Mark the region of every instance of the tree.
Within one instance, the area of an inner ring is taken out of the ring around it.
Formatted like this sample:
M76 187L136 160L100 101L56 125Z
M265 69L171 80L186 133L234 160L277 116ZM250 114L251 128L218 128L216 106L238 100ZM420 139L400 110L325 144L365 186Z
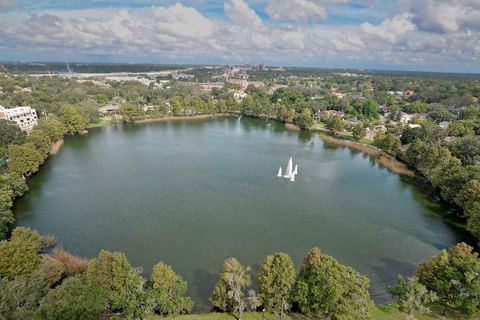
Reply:
M432 303L438 299L435 293L430 291L424 286L418 282L416 278L409 279L408 281L401 276L399 276L397 285L395 287L389 288L389 291L395 299L398 305L400 310L407 313L410 318L415 319L412 313L415 310L421 313L429 313L430 311L428 305Z
M351 132L352 130L352 135L354 139L354 140L358 141L365 137L365 129L363 125L363 124L360 123L352 127Z
M445 107L441 106L443 107L438 107L429 113L430 118L432 118L435 122L450 121L454 119L454 115Z
M267 311L271 313L280 313L282 318L286 306L289 302L292 289L295 282L296 274L293 262L287 254L283 253L274 253L276 254L267 256L261 265L259 275L258 273L259 289L259 294Z
M300 125L301 126L305 128L310 128L313 124L313 117L310 109L305 107L300 115L299 114L298 121Z
M67 129L63 123L58 120L55 116L48 116L44 118L40 118L38 126L35 128L40 130L49 137L50 142L54 142L60 139L67 133Z
M10 241L4 240L0 241L0 275L12 279L19 276L29 277L36 271L39 263L39 258L37 254L40 250L42 237L37 232L25 227L18 227L13 230Z
M143 110L138 107L134 105L129 103L124 103L126 104L121 105L118 112L121 115L124 122L133 122L135 118L144 115L144 114Z
M472 165L480 162L480 136L466 136L455 141L455 142L450 148L453 154L462 161L463 164L468 165Z
M66 132L74 133L78 133L84 130L88 124L88 120L83 109L79 106L78 106L68 104L61 107L61 112L60 120L65 126Z
M172 111L175 116L178 116L182 114L184 106L183 105L183 101L182 97L178 96L175 96L170 99L170 103L172 110Z
M381 132L376 135L372 144L390 154L395 155L396 155L399 150L401 144L399 139L397 136L390 133L385 133Z
M344 127L344 124L341 117L337 115L333 115L335 116L328 117L325 121L326 128L330 131L335 134L335 133L343 131Z
M95 282L87 281L84 276L72 276L63 281L61 285L49 291L45 297L41 301L37 313L39 318L51 320L73 319L99 319L103 313L107 301L103 289Z
M223 265L223 270L210 298L213 305L223 311L237 311L239 314L238 320L242 320L243 312L248 305L254 307L259 305L259 301L253 290L249 291L247 296L245 298L244 289L251 285L250 268L242 265L234 258L228 258Z
M11 144L20 144L24 142L27 135L26 132L22 131L15 123L7 120L2 119L0 122L0 144L5 146Z
M476 202L478 203L474 203L469 211L468 215L467 226L467 230L471 232L477 239L480 239L480 202Z
M428 108L427 104L421 101L414 101L413 103L409 104L405 104L403 107L403 111L407 113L425 113L428 109Z
M379 118L378 111L379 108L377 103L371 100L368 100L364 102L362 106L362 113L365 118L369 120L373 120Z
M465 184L460 191L456 197L455 202L464 208L467 215L469 215L469 211L472 209L474 204L480 202L480 181L478 180L472 179Z
M48 290L48 286L39 277L26 278L22 277L18 277L12 280L5 277L0 278L0 318L6 320L29 319L35 319L35 312L40 301Z
M28 143L30 143L35 146L36 149L45 159L48 155L48 153L50 149L51 141L49 138L42 130L35 129L30 132L30 133L26 139Z
M13 175L24 176L28 176L37 171L38 171L40 164L43 164L44 158L35 148L33 144L28 143L21 145L9 145L7 153L9 161L8 163L9 173Z
M351 268L340 264L332 257L325 255L317 255L321 252L315 247L307 256L297 281L293 296L302 313L319 317L326 317L330 319L368 319L373 305L368 292L369 284L369 280Z
M136 271L130 266L125 255L120 252L110 252L102 249L97 258L92 259L89 263L87 271L87 281L98 283L104 292L107 299L109 309L113 312L134 317L139 317L146 313L146 297L143 291L143 280Z
M448 252L442 251L440 255L425 263L420 265L417 271L417 275L420 283L424 285L426 288L435 292L439 298L439 301L445 306L444 315L448 307L452 307L463 313L465 316L474 318L480 315L480 260L477 253L473 252L473 248L464 243L460 243L449 248Z
M193 306L193 302L190 298L185 296L187 291L187 283L179 276L175 274L171 267L161 262L160 262L153 267L153 269L150 280L150 291L149 293L152 300L154 313L165 315L171 315L189 313Z
M466 136L467 135L473 135L474 133L472 129L468 126L467 126L465 122L461 121L454 121L449 124L447 130L449 136L462 137Z

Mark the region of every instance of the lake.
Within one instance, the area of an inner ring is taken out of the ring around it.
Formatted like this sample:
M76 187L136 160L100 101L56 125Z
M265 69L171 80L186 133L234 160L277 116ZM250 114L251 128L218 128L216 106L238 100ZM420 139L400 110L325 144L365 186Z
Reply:
M91 129L89 135L68 137L58 154L51 156L41 170L29 182L30 191L14 205L18 225L31 227L43 234L54 235L64 248L79 256L94 257L103 249L124 251L132 265L144 267L145 276L149 274L153 265L159 261L169 264L189 283L189 293L195 301L197 310L208 310L208 298L216 282L224 260L232 256L253 268L255 274L261 261L266 255L281 251L290 254L299 270L304 255L313 246L318 245L323 252L334 256L342 263L352 266L370 278L373 298L378 302L388 301L387 286L395 282L398 274L411 275L419 262L426 260L451 244L464 239L465 235L447 223L442 216L451 209L435 199L432 191L417 178L400 177L379 166L372 158L350 149L329 144L308 132L287 131L282 124L258 119L231 117L111 126ZM290 156L298 163L299 173L294 183L276 176L279 166L285 167Z

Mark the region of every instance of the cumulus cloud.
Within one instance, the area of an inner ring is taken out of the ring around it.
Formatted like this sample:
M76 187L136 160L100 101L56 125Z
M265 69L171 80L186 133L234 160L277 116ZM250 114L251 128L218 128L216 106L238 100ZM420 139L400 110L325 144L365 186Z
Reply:
M318 18L325 20L327 17L327 13L326 9L323 4L317 1L301 0L270 0L266 8L266 11L272 19L277 20L289 20L299 22L305 22L309 20L314 20Z
M411 31L415 30L415 26L411 20L412 16L410 13L404 13L395 16L391 18L387 19L379 25L375 26L369 23L365 23L361 24L361 28L365 33L376 36L384 40L394 43L398 36Z
M253 56L262 57L269 63L280 63L290 61L300 64L315 65L318 61L327 62L334 68L339 61L362 64L375 63L392 64L402 66L417 66L421 64L439 69L443 66L478 64L480 53L480 29L476 27L477 0L459 0L470 12L462 17L448 20L447 25L436 25L437 13L432 13L425 7L422 12L414 5L413 0L401 0L395 13L376 23L368 22L353 24L303 23L323 17L319 10L312 18L312 12L289 10L291 15L269 12L268 3L266 9L271 19L264 20L243 0L230 0L224 5L225 17L207 17L195 8L178 3L170 6L156 6L133 9L121 9L115 8L72 10L47 10L18 14L14 17L0 14L0 52L31 52L32 56L37 52L48 52L57 57L85 55L124 57L144 57L142 61L154 62L179 59L196 61L229 62L250 62ZM328 7L328 3L348 2L348 0L301 0ZM438 0L440 4L457 7L456 1ZM414 0L428 5L430 0ZM284 0L270 1L279 4ZM421 17L425 18L422 25L419 21Z
M232 0L231 2L225 3L224 7L226 15L235 23L242 26L249 27L260 28L263 26L262 21L253 9L249 7L249 6L245 1L241 0Z
M18 4L16 0L0 0L0 9L4 9L11 8L18 6Z
M408 0L404 1L408 9L413 15L413 21L418 27L421 30L440 33L457 32L464 28L480 29L480 1L476 0Z
M155 28L158 32L167 34L173 36L195 38L197 37L202 38L206 38L211 35L214 29L214 26L212 22L203 16L197 11L195 9L186 7L178 3L176 5L169 8L152 8L151 11L156 23L154 24Z

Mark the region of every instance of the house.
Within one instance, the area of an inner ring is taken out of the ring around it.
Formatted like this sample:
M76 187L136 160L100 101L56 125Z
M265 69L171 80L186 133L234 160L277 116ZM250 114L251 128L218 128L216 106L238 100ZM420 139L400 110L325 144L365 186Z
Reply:
M98 109L98 111L104 115L111 114L111 113L115 113L119 108L119 106L115 104L111 104L106 106L105 106Z
M332 96L333 95L339 99L341 99L345 97L346 95L346 94L338 92L332 92Z
M239 86L241 90L245 90L248 86L249 82L247 80L243 79L229 79L228 82L229 83Z
M449 121L443 121L439 123L439 126L444 129L447 129L449 125L451 122Z
M33 127L33 126L38 124L38 117L35 109L28 106L16 107L7 109L0 105L0 119L2 119L14 122L19 126L21 130L29 132Z
M215 88L216 88L220 89L224 87L224 83L222 82L209 82L207 83L200 83L200 86L203 91L210 91Z
M378 133L378 130L372 129L371 130L368 126L365 130L365 138L372 140L375 138Z
M248 94L244 92L240 91L237 91L233 93L234 97L237 101L241 101L246 97L247 97Z
M378 125L372 128L368 127L365 130L365 137L368 139L374 139L378 133L379 134L381 132L386 132L387 130L385 126L383 125Z
M402 112L400 118L400 122L403 123L408 123L413 120L415 116L413 114L409 114Z
M338 116L342 117L344 116L344 112L335 110L323 110L325 111L320 111L316 114L320 117L318 118L328 118L334 116Z

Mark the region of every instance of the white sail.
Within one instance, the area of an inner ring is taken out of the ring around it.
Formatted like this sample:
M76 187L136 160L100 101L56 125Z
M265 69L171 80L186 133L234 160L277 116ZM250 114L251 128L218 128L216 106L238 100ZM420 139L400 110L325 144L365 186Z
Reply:
M291 182L294 182L295 180L295 175L293 172L290 179Z
M284 177L287 178L291 178L292 174L293 165L293 161L292 157L290 157L286 170Z
M298 173L298 166L296 163L294 170L293 169L293 174L297 175Z
M278 172L277 176L280 177L282 176L282 168L280 167L278 171Z

